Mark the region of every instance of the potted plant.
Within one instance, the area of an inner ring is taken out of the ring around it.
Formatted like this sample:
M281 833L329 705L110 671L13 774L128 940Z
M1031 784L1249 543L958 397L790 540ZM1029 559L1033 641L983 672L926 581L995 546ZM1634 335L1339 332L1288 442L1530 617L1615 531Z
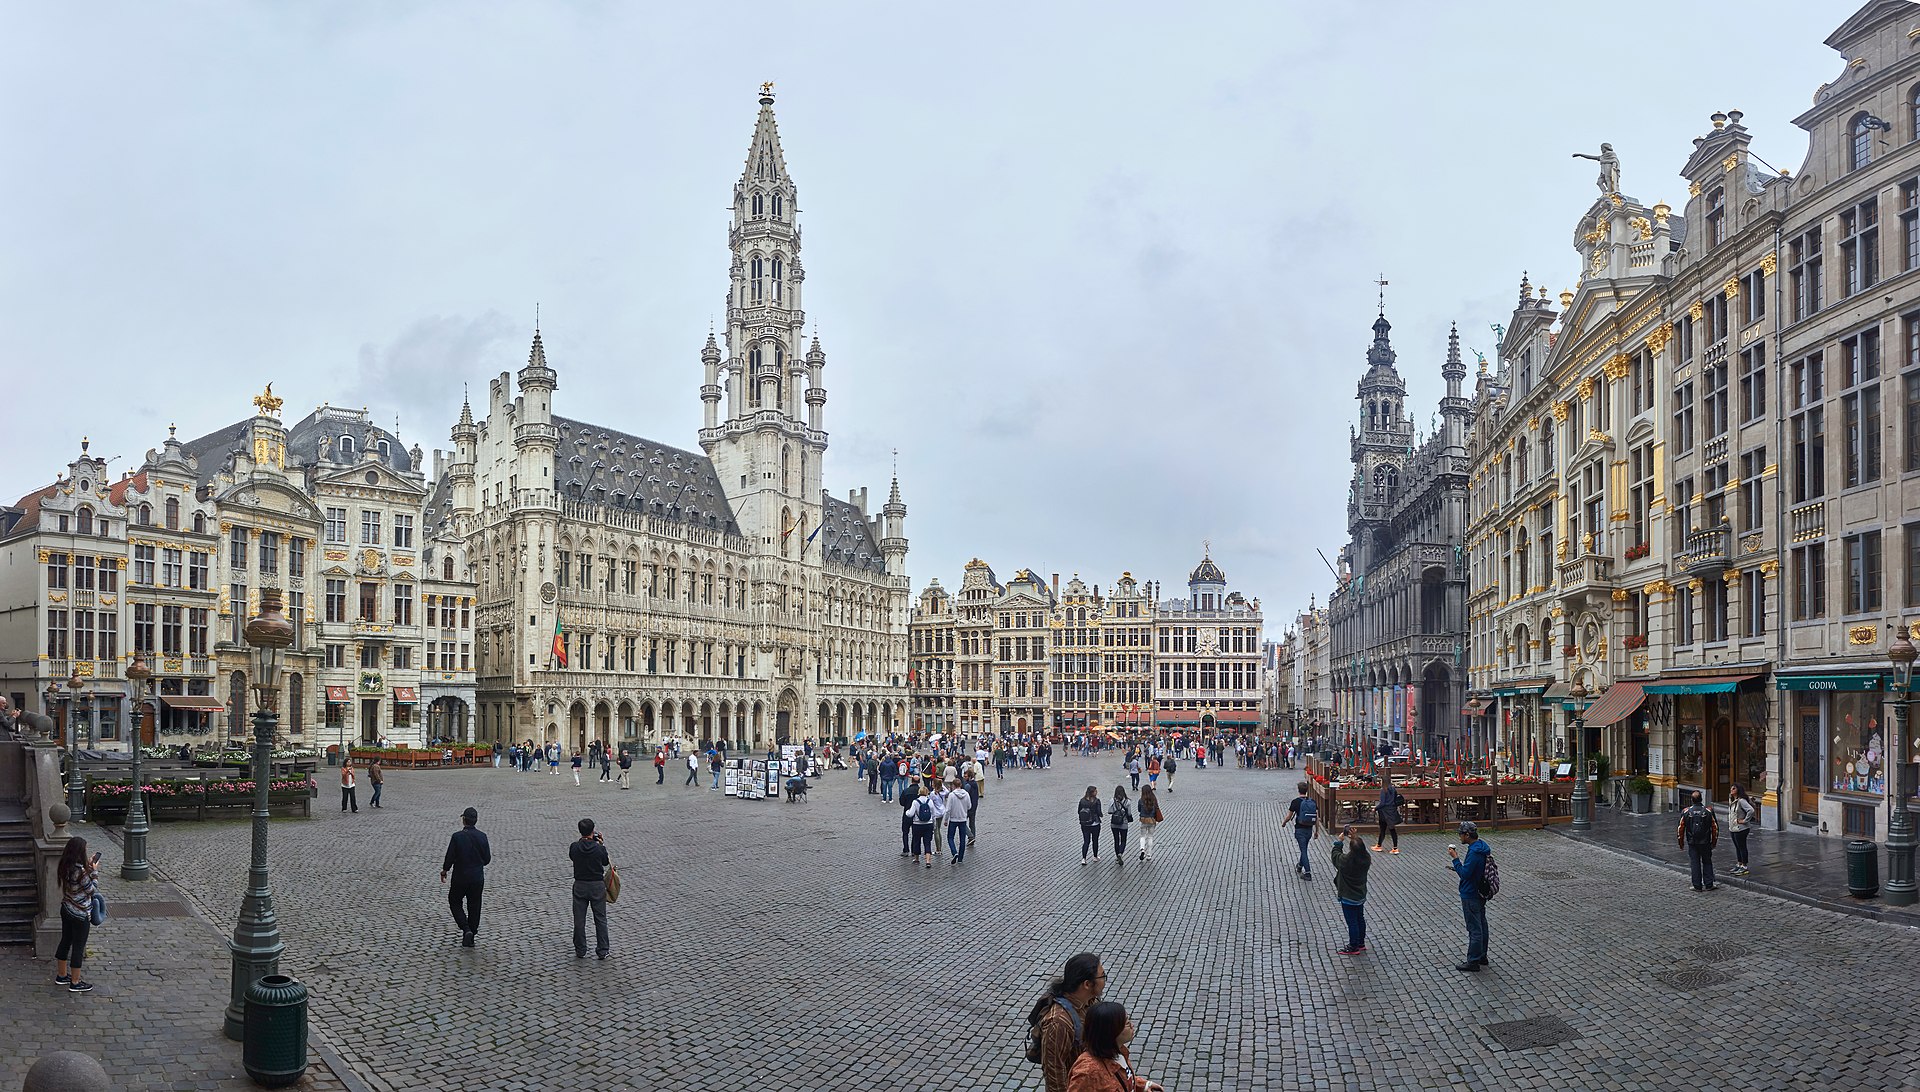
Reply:
M1628 792L1632 802L1632 809L1634 814L1648 814L1652 812L1653 782L1643 774L1634 776L1628 783Z

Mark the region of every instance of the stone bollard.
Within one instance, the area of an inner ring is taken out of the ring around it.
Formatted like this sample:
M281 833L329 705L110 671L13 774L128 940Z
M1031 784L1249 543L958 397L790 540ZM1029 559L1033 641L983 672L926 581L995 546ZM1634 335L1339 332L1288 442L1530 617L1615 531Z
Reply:
M44 1056L37 1060L27 1073L23 1086L23 1092L110 1092L114 1087L100 1063L87 1054L69 1051L58 1051Z

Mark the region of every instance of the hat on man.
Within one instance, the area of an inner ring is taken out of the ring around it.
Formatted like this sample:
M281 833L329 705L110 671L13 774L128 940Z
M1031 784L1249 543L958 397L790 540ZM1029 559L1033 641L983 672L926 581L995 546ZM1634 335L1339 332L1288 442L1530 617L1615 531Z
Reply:
M476 824L478 815L477 810L473 807L469 806L463 811L462 816L463 822L468 825Z
M1467 836L1478 837L1477 825L1471 821L1464 821L1459 824L1458 832L1460 836Z

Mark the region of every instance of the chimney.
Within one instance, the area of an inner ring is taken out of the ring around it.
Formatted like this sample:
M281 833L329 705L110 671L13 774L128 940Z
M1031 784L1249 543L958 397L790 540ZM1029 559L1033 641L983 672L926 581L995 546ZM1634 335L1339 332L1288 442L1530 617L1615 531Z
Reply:
M1060 579L1058 573L1052 573L1051 582L1054 595L1057 598L1059 594L1059 585Z
M433 480L437 481L442 477L444 453L441 449L436 447L432 452L432 474Z

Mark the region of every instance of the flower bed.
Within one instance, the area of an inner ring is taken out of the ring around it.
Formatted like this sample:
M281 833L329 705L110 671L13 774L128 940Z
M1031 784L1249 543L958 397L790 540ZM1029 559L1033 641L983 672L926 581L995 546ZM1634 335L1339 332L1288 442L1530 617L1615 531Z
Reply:
M143 783L143 799L150 819L205 819L211 813L216 817L232 817L235 812L251 810L256 784L252 779L161 779ZM122 820L130 806L132 794L131 781L93 781L87 785L86 804L89 815L104 822ZM302 815L310 815L315 783L307 777L275 779L269 783L269 811L298 808Z
M452 753L452 765L466 766L484 764L491 765L492 751L490 746L462 744L445 747L390 747L386 748L355 746L348 751L354 762L363 763L376 759L383 765L394 767L417 766L448 766L447 751Z

